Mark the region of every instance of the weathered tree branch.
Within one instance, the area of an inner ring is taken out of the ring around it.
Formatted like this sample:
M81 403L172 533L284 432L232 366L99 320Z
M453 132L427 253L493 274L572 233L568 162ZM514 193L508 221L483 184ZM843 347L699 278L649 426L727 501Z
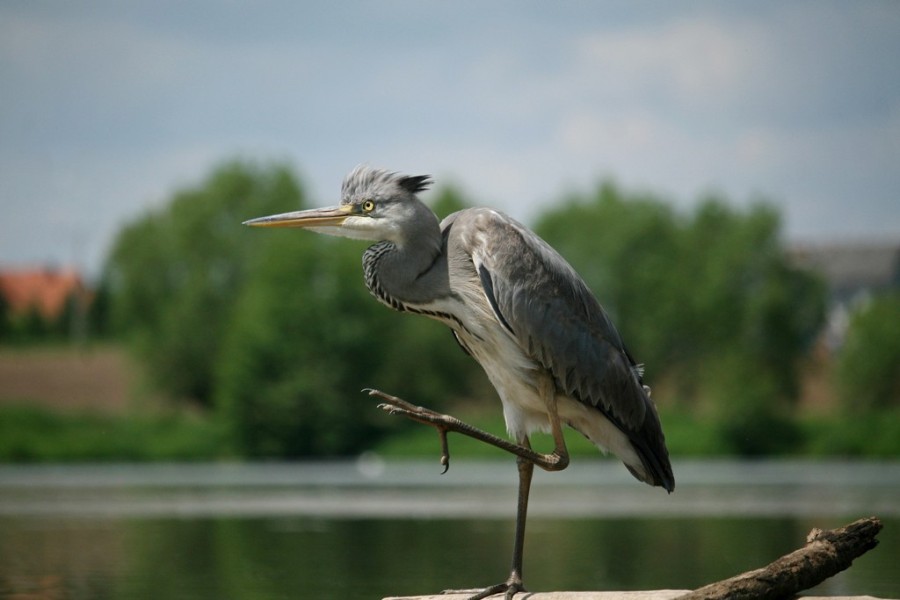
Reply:
M690 592L671 590L660 590L637 592L553 592L526 594L523 598L539 600L783 600L794 597L798 592L812 587L850 566L852 561L877 545L875 537L882 528L882 523L875 517L868 517L836 529L825 531L814 529L809 533L805 546L778 559L765 567L705 586ZM384 600L464 600L469 594L448 594L435 596L422 596L403 598L390 597ZM841 600L837 598L820 598L817 600Z
M875 537L882 527L880 520L875 517L868 517L836 529L825 531L813 529L807 537L807 545L780 558L765 567L705 586L681 596L676 600L707 600L730 599L778 600L793 597L796 593L814 586L850 566L852 561L877 545Z

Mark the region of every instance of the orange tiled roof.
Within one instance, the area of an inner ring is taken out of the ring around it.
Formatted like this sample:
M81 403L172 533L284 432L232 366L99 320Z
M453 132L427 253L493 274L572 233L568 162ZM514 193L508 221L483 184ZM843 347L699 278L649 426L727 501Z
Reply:
M84 284L79 274L74 269L39 269L5 270L0 272L0 292L4 297L12 314L22 314L33 308L37 309L44 318L53 319L58 317L63 311L66 301L71 295L85 292Z

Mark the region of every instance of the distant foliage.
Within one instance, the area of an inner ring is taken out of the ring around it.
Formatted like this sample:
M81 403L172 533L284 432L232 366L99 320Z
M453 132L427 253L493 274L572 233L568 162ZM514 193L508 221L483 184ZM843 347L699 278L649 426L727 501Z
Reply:
M359 440L371 437L375 423L375 409L359 391L364 387L373 385L373 376L384 363L379 341L388 337L376 313L379 307L369 299L359 280L358 248L295 230L289 237L276 232L254 230L255 239L266 251L239 298L234 316L226 332L222 356L216 374L219 399L242 451L252 456L281 456L294 457L321 454L343 454L359 449Z
M297 180L285 166L259 167L244 163L228 163L219 167L201 185L178 190L167 204L151 211L124 228L117 237L106 266L105 280L114 327L132 340L155 382L167 393L209 406L213 398L213 374L236 299L258 261L264 246L239 224L254 216L298 208L303 200Z
M11 314L9 304L4 295L0 293L0 342L6 342L13 331L13 323Z
M839 353L836 374L838 393L844 407L853 412L862 412L887 408L900 408L900 294L894 293L876 297L852 317L845 342Z
M0 345L10 345L55 344L86 341L89 333L93 339L100 337L91 319L94 313L83 314L78 297L73 295L66 298L62 311L55 317L46 317L36 305L19 314L13 314L5 298L0 293ZM89 327L93 328L89 331L84 331Z

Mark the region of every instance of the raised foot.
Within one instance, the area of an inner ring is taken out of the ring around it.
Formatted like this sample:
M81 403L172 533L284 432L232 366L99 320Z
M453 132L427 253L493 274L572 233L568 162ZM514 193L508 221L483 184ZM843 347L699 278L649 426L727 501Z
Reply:
M444 468L442 473L446 473L449 469L450 459L447 437L447 433L453 423L459 421L453 417L442 414L423 407L414 405L399 398L375 389L364 389L370 396L379 398L384 401L376 406L392 415L401 415L417 422L435 427L439 436L441 447L441 454L440 463Z

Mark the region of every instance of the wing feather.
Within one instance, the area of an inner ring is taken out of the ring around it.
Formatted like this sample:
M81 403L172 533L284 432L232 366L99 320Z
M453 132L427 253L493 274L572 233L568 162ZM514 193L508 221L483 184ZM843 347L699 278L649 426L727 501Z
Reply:
M498 320L505 329L514 335L514 331L507 321L504 315L498 306L496 297L494 291L492 277L489 271L481 264L478 268L478 273L487 298L492 309Z
M568 395L602 410L614 419L617 425L627 430L640 429L646 415L647 403L635 365L625 349L619 334L603 309L582 279L558 253L522 225L494 211L478 211L476 218L476 230L485 234L472 236L470 252L475 260L486 295L500 323L514 335L523 349L553 374L558 387Z

